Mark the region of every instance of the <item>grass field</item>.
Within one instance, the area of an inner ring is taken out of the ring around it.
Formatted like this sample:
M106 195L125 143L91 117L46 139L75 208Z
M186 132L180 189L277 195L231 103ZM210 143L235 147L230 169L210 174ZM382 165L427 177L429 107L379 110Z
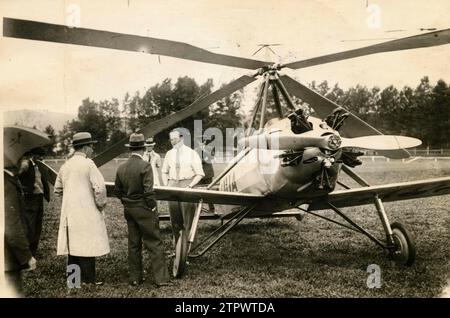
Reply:
M404 223L415 237L418 252L415 264L409 268L397 267L387 260L383 251L365 237L309 215L300 223L295 218L245 220L208 253L199 259L191 260L186 277L174 281L175 285L160 289L155 288L147 255L145 261L148 273L147 281L138 288L129 287L127 275L127 231L121 204L117 199L109 198L106 222L110 240L111 254L97 259L98 279L105 281L105 286L68 290L65 280L65 257L56 256L56 244L60 208L54 199L46 207L43 232L38 257L38 270L24 274L26 296L31 297L438 297L446 284L450 270L450 195L424 199L387 203L386 208L391 222L398 221ZM408 164L397 161L373 161L369 160L356 170L372 184L406 181L450 175L450 160L418 160ZM372 205L345 209L353 219L357 220L362 226L383 237L382 227ZM367 266L375 263L381 267L381 288L368 289L366 283L368 277ZM172 252L171 229L169 222L160 222L166 252ZM217 220L200 223L199 236L204 236L220 224ZM112 180L116 166L113 162L101 168L106 180Z

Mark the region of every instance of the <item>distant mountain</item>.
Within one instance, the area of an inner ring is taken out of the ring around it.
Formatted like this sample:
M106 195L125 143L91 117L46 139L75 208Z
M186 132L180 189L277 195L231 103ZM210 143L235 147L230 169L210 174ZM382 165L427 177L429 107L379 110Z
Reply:
M61 113L48 111L38 111L30 110L22 109L24 110L6 111L4 113L4 125L12 125L16 124L25 126L30 127L36 126L37 129L43 131L49 124L53 127L57 134L62 129L66 122L76 118L77 116L74 114Z

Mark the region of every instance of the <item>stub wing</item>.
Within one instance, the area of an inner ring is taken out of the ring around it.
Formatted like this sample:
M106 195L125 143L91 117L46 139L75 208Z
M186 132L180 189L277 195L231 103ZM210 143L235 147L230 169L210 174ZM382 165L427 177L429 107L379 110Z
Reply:
M189 202L198 203L201 199L202 201L208 203L230 205L246 205L262 201L265 196L251 194L221 191L200 189L193 189L172 187L160 186L155 186L154 189L157 200L175 201L184 202ZM110 197L114 197L114 182L105 182L109 198Z
M450 194L450 177L445 177L441 178L438 178L416 181L373 186L353 189L333 191L325 197L321 198L312 204L309 209L316 210L324 209L328 208L326 201L330 202L337 207L346 207L370 204L374 202L375 195L385 202L396 201L419 198L441 195Z
M233 205L246 205L259 202L264 199L264 195L251 194L235 192L218 191L214 190L180 188L160 186L155 186L154 189L157 200L179 201L188 202L193 202L197 203L201 200L207 203Z

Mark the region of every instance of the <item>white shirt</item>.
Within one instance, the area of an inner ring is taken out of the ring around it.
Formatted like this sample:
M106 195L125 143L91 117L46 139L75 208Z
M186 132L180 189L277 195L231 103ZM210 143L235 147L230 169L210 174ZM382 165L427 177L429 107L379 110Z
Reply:
M161 159L160 155L153 150L151 152L145 151L143 156L142 156L144 161L148 161L149 162L156 168L161 168Z
M167 152L163 163L162 172L164 174L168 174L168 180L181 180L192 179L195 175L205 176L202 166L201 160L198 154L192 149L181 143L176 145L172 149ZM179 152L178 154L179 162L177 162L177 151Z
M161 156L153 150L151 152L145 151L143 156L143 160L144 160L151 163L152 168L154 180L154 185L158 187L161 183L159 169L160 169L162 165Z

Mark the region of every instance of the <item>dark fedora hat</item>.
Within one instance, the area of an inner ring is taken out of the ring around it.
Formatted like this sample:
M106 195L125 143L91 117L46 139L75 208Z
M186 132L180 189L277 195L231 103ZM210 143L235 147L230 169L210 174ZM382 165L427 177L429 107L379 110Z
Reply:
M92 140L92 137L90 133L88 132L81 132L74 134L72 140L72 146L74 147L83 145L94 144L98 142L96 140Z
M130 135L129 142L128 144L125 144L125 147L127 147L131 149L142 148L150 145L145 142L145 138L143 134L134 133Z

